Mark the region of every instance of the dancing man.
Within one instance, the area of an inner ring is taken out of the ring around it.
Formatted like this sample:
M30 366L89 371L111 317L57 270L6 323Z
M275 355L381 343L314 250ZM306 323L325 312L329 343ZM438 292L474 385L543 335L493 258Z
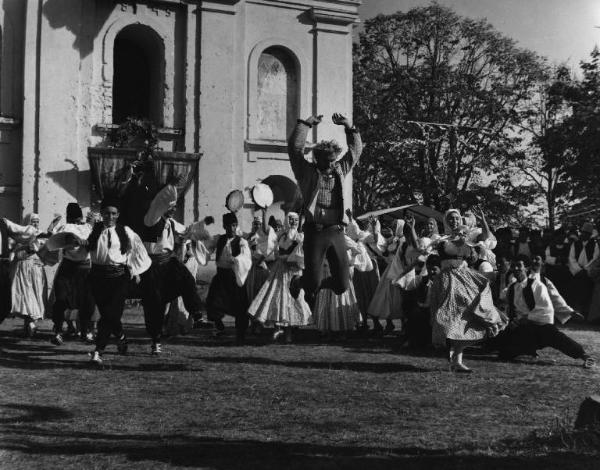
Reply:
M312 116L305 120L299 120L288 142L288 151L293 172L298 183L304 202L304 232L305 268L302 276L294 277L290 284L290 292L296 298L303 287L305 294L305 298L310 305L314 304L315 296L320 288L330 288L338 295L343 294L349 287L350 277L344 228L348 221L346 211L350 206L350 202L345 197L345 179L359 159L362 149L362 143L359 133L343 115L336 113L331 117L334 123L345 128L348 151L341 159L337 160L342 148L334 141L320 141L313 149L314 163L310 163L304 159L304 150L307 136L310 129L321 122L323 116ZM328 260L331 276L322 280L324 258Z
M201 301L196 290L195 279L184 264L174 255L176 240L176 236L183 238L186 232L186 227L174 220L173 216L176 210L177 192L174 186L168 185L157 194L144 217L144 223L146 230L142 237L146 249L152 261L152 265L141 277L141 289L146 328L151 338L151 354L156 355L162 353L161 339L166 310L169 303L181 296L186 309L195 320L199 320L202 315L201 310Z

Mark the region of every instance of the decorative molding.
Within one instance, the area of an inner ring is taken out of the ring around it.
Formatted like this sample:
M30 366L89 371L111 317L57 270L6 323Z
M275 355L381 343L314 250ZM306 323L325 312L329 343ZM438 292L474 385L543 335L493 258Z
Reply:
M273 140L251 139L247 139L244 143L244 149L248 154L248 161L255 162L258 160L268 159L273 160L288 160L288 143L284 140ZM307 142L305 146L304 153L307 154L311 151L314 144Z
M358 23L358 19L357 15L340 10L336 10L313 7L310 11L311 17L317 26L320 23L330 25L348 26L352 24Z
M237 12L237 5L240 0L200 0L198 1L201 11L202 11L235 15Z

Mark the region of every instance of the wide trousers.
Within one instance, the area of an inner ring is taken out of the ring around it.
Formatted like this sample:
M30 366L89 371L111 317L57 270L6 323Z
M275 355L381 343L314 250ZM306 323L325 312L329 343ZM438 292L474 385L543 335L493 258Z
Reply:
M92 317L95 305L89 281L89 277L91 266L89 262L77 262L67 259L63 259L57 271L54 281L54 287L55 301L52 308L52 317L55 332L60 333L62 329L65 318L65 309L77 309L79 314L79 325L81 334L84 335L88 332L90 319Z
M582 346L562 332L553 324L539 325L528 323L503 331L499 336L497 344L500 352L500 357L504 359L511 359L519 355L523 355L528 354L533 355L538 350L548 347L553 348L572 358L579 359L585 357L585 352Z
M333 290L336 295L341 295L348 289L350 280L349 265L345 235L342 226L338 225L331 226L318 230L314 224L306 224L303 243L305 267L302 278L302 285L308 297L312 298L320 288L328 288ZM329 265L330 276L323 280L323 262L326 257Z
M170 302L181 296L186 310L193 316L199 316L201 308L201 302L196 289L195 279L186 267L176 258L170 257L161 259L153 259L152 265L146 272L141 275L141 289L146 329L153 342L160 342L167 307Z
M103 351L107 345L111 335L114 335L117 339L121 339L124 335L123 327L121 321L128 289L129 277L128 271L113 277L97 271L93 267L89 277L93 295L100 314L100 318L98 324L98 332L96 338L96 350Z

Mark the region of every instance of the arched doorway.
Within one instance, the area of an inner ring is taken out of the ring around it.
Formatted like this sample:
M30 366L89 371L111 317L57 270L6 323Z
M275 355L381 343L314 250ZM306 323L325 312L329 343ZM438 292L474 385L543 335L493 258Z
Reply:
M116 36L113 55L113 97L112 116L114 125L122 123L129 117L148 119L158 126L163 126L164 78L164 45L158 34L148 26L137 24L124 27Z

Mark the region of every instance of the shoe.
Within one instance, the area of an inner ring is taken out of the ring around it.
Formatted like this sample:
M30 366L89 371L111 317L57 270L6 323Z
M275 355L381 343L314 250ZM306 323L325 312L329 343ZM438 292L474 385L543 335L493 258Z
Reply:
M586 369L590 369L594 367L595 365L595 359L589 356L585 356L584 359L583 368Z
M82 340L87 343L93 343L94 341L94 337L93 333L89 332L82 337Z
M25 327L25 337L30 339L34 337L37 331L37 327L35 323L36 322L30 321Z
M151 348L151 355L160 355L162 352L162 348L161 343L152 343Z
M450 371L455 373L464 374L470 374L474 371L473 370L469 368L462 363L454 363L450 365Z
M127 339L125 335L123 335L118 341L117 345L117 349L119 354L123 355L127 354L128 348L128 344Z
M284 331L280 329L279 329L275 331L272 336L272 340L275 341L284 334Z
M386 335L390 334L395 330L395 326L393 324L389 323L390 324L386 324L385 328L383 330L383 334Z
M91 359L90 357L90 362L99 365L101 365L103 362L99 351L96 350L91 353L90 352Z
M301 277L297 275L296 275L292 277L292 278L289 285L289 289L291 296L295 299L297 299L300 293L301 287Z
M51 339L51 343L57 346L64 344L64 340L62 334L58 333Z

